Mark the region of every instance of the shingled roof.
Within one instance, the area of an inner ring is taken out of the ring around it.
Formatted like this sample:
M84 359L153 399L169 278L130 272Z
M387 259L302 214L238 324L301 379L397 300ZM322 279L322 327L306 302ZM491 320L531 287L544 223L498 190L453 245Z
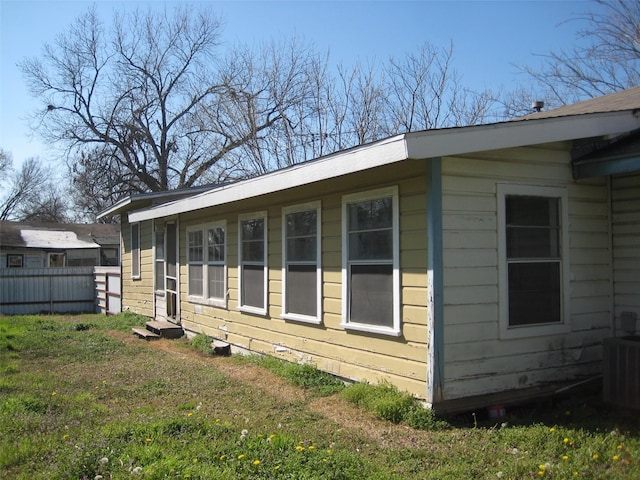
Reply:
M576 115L622 111L627 110L640 109L640 86L600 97L553 109L534 113L515 119L514 121L541 119Z

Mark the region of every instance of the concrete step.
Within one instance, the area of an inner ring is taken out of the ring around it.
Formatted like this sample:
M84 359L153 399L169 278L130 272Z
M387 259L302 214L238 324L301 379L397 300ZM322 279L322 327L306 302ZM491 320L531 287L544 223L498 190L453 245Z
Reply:
M174 324L170 322L154 320L146 322L146 329L154 333L163 338L170 338L170 339L182 337L184 333L183 329L178 325Z
M133 327L132 330L133 334L137 336L142 339L149 340L155 340L160 339L160 335L157 334L149 330L141 328L135 327Z

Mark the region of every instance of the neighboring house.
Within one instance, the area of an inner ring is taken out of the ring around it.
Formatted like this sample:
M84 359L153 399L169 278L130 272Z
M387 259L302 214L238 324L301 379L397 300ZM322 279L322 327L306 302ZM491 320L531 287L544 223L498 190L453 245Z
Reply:
M640 88L503 123L407 133L267 174L151 207L133 199L110 208L104 215L122 214L123 308L151 317L166 319L243 349L312 364L344 378L373 382L386 380L441 410L469 408L533 395L548 387L595 377L602 372L602 338L621 334L619 318L635 318L640 308Z
M120 242L120 225L108 224L69 224L1 221L0 226L0 268L80 267L85 266L119 266Z

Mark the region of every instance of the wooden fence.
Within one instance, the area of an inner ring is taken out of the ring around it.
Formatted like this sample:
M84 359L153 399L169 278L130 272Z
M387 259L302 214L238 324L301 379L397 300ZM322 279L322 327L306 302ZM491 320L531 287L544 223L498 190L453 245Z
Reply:
M120 312L120 267L66 267L62 268L42 268L0 269L0 314L9 315L51 313L105 313L114 314Z

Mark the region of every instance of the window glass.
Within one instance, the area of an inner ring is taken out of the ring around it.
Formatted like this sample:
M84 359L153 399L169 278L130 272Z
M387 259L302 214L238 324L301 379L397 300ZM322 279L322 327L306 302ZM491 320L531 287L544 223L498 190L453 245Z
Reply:
M203 265L190 264L188 269L189 273L189 295L195 296L202 297L204 293L203 286Z
M241 223L242 243L242 258L243 262L262 262L264 259L264 219L252 219L250 220L246 220Z
M303 321L320 322L319 302L320 288L318 255L320 202L303 206L291 207L283 213L283 233L285 238L283 255L285 260L285 265L283 270L284 280L284 312L285 317Z
M559 262L549 263L511 263L508 268L509 282L509 318L511 326L557 322L561 322L561 300L560 267Z
M156 257L155 272L155 289L160 291L165 289L165 281L164 244L164 238L165 238L163 230L157 230L155 234L155 253Z
M286 223L286 257L288 262L301 261L310 261L315 263L317 255L317 210L301 211L285 215Z
M242 268L242 305L257 308L265 308L264 301L264 267L260 265L244 265Z
M256 216L251 218L241 219L239 223L240 263L240 307L247 307L251 311L256 308L258 313L262 314L266 308L266 254L265 250L266 240L266 216Z
M220 299L225 298L225 290L224 265L208 265L208 290L209 298L216 298Z
M21 254L7 254L7 267L10 268L22 268L23 266L24 260L24 256Z
M224 228L220 227L216 228L208 229L208 241L207 239L208 247L208 259L209 263L214 262L220 262L224 261L225 253L225 239Z
M140 278L140 237L139 224L135 223L131 225L131 254L132 260L131 271L132 277L136 278Z
M558 323L562 321L561 254L560 199L551 197L516 195L507 195L505 199L506 243L508 287L508 325L513 326Z
M226 299L226 288L225 225L214 225L191 227L187 230L188 252L188 293L192 300L198 302L208 300L214 300L218 302Z
M344 247L346 251L346 263L343 276L345 283L342 290L345 296L343 317L345 326L362 330L396 335L400 333L399 302L399 276L397 263L399 258L397 239L399 235L398 228L399 219L394 217L399 213L396 187L347 196L343 201Z
M349 231L348 248L350 260L362 260L391 259L393 251L393 239L391 199L386 197L385 199L375 200L349 205L349 220L348 225Z
M189 232L189 262L202 262L204 258L204 253L203 232L200 230Z

